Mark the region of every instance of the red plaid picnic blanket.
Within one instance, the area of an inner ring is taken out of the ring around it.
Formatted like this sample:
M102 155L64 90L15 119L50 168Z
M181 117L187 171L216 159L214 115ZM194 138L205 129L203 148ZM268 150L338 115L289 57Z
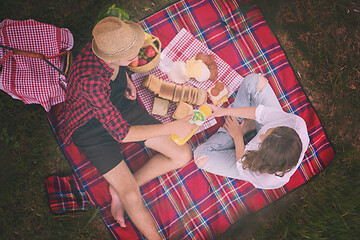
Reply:
M141 22L142 26L148 32L159 37L164 47L184 28L230 66L243 77L252 72L261 73L268 79L271 86L274 90L284 110L300 115L307 122L310 144L302 163L287 185L281 188L272 190L265 190L257 189L248 182L218 176L199 170L192 160L181 169L167 173L141 187L144 202L152 215L162 236L167 239L213 239L223 233L237 220L270 204L287 193L307 182L332 162L334 151L327 137L315 112L297 80L293 70L277 40L266 23L259 9L255 6L246 12L240 12L237 0L183 0L148 17ZM143 237L128 221L127 228L123 229L111 218L110 207L111 198L108 192L108 185L97 171L73 144L63 145L62 140L58 138L61 147L83 186L90 200L96 207L100 207L100 213L115 239L137 239ZM130 167L134 171L150 158L152 152L134 143L130 143L122 146L126 161ZM194 136L191 140L192 147L196 147L215 132L222 122L219 118L219 123ZM53 120L61 106L59 105L47 115L55 131L56 124ZM228 102L233 101L233 95Z
M65 76L61 75L57 71L44 61L36 58L18 55L10 55L4 62L0 77L0 89L4 91L14 98L22 101L27 104L41 104L46 111L50 111L51 107L65 100L65 93L63 89L59 84L60 81L65 81ZM18 21L6 19L0 23L0 44L8 47L42 54L49 57L56 56L62 51L71 49L74 43L72 34L68 29L60 28L33 20ZM64 64L59 57L47 59L60 70ZM5 58L10 51L0 47L0 59Z
M51 212L59 214L77 211L84 211L88 209L89 201L87 197L84 189L79 181L78 177L74 174L62 177L53 175L46 178L46 186L48 194Z

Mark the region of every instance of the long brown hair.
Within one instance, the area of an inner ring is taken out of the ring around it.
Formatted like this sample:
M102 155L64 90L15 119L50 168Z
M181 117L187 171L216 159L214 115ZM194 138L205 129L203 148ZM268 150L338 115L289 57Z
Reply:
M249 168L247 169L254 171L258 171L261 173L277 174L276 175L281 177L288 171L297 164L302 150L302 144L300 139L298 135L294 129L287 127L277 127L264 139L260 145L258 150L250 150L245 153L242 161L243 169Z

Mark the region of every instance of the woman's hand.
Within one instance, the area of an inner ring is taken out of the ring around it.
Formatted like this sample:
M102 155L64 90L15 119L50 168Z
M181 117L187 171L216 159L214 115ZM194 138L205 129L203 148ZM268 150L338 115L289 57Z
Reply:
M127 77L127 88L124 94L125 97L130 100L136 100L137 94L136 89L133 83L130 78L129 78L127 74L126 73Z
M225 122L223 127L226 129L233 139L235 139L239 137L239 136L243 137L243 132L244 120L240 125L236 118L231 116L227 116L225 119Z
M224 111L225 109L221 107L215 106L217 105L207 104L207 106L209 106L212 110L212 114L208 117L220 117L224 116Z
M228 116L225 118L225 122L224 127L228 132L233 139L235 144L236 159L239 160L243 157L245 151L245 147L243 137L244 127L246 118L239 125L239 123L235 117Z

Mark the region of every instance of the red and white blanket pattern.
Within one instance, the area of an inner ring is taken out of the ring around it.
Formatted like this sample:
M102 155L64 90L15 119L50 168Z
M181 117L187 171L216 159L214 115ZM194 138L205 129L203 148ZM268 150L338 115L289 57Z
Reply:
M4 91L14 98L22 100L25 104L41 104L46 111L50 111L51 107L65 100L65 94L64 90L58 82L65 81L65 76L61 75L57 71L44 61L39 59L20 55L11 55L5 59L0 77L0 89ZM52 25L38 22L34 20L17 21L6 19L0 23L0 44L7 47L38 53L51 57L57 55L62 51L72 49L74 42L72 34L68 29L56 27ZM63 63L59 57L48 59L55 66L60 70ZM3 59L10 51L0 47L0 59Z

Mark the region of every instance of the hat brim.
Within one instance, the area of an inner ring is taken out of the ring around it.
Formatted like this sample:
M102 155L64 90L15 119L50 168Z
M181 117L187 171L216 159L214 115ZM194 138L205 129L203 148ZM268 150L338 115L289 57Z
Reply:
M135 23L127 21L124 22L131 27L135 33L136 34L136 38L132 46L128 49L120 53L113 55L108 55L103 53L98 47L96 43L94 38L93 37L92 44L92 49L95 54L95 55L104 60L109 61L113 61L125 59L130 56L133 56L138 53L138 52L143 45L145 40L145 33L141 26Z

